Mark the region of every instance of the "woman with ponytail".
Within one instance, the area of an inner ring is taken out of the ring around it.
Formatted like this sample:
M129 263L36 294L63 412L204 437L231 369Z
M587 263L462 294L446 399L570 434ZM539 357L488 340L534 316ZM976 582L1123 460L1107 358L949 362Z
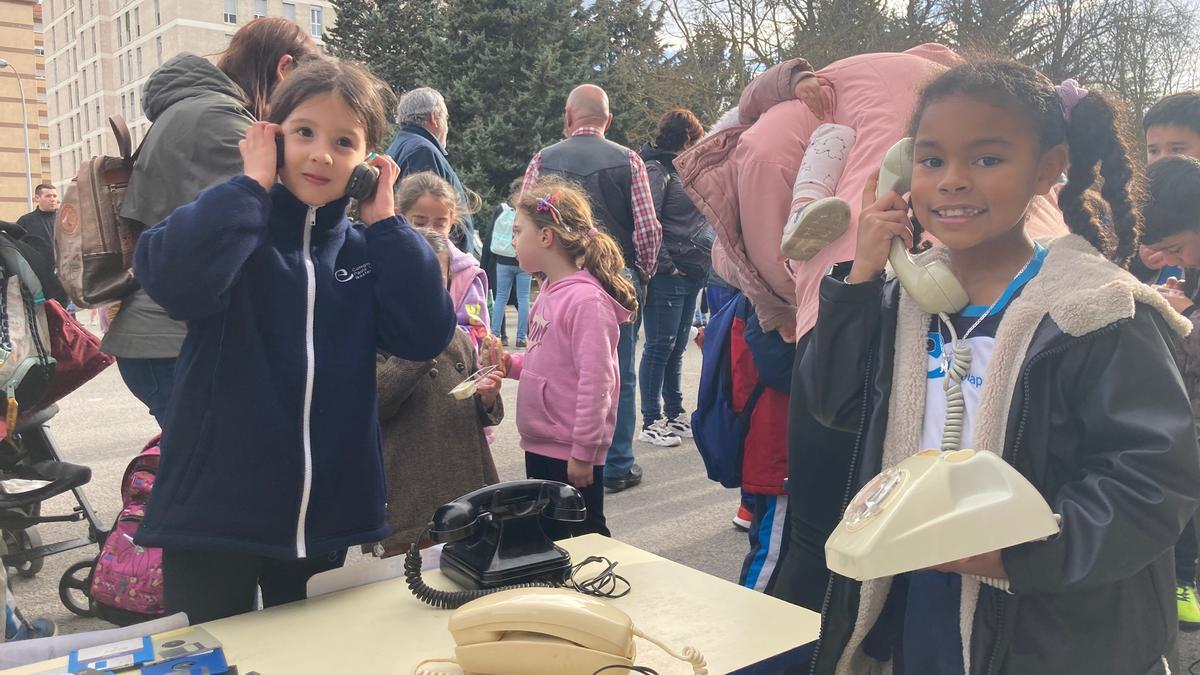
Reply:
M797 378L815 417L829 426L859 433L851 489L924 448L965 449L996 453L1024 475L1061 517L1061 531L1053 537L976 555L938 567L859 583L833 575L813 673L868 673L888 668L898 674L1138 674L1178 672L1174 659L1177 626L1171 548L1200 499L1200 462L1189 401L1171 353L1171 336L1191 329L1158 293L1123 270L1135 250L1141 224L1123 105L1102 91L1084 89L1072 80L1056 85L1038 72L1016 63L990 62L957 66L930 83L920 96L910 131L916 142L910 200L892 192L876 200L874 180L865 190L853 263L838 266L822 281L819 316ZM942 243L920 257L946 261L970 300L956 313L930 316L898 282L882 276L893 238L914 246L914 229L926 231ZM1032 206L1040 196L1052 194L1065 170L1068 178L1057 194L1070 235L1035 241L1026 230ZM949 391L961 390L962 428L946 432ZM1112 217L1108 225L1097 214L1096 191Z
M517 212L513 242L521 269L542 275L544 282L531 312L526 353L505 356L507 376L519 380L517 420L528 478L568 482L582 491L588 518L580 524L543 520L543 524L552 538L594 533L609 535L603 511L603 471L615 424L619 380L617 348L620 324L631 321L638 308L634 286L624 275L625 263L618 243L595 226L587 197L575 184L548 177L523 192L516 201Z

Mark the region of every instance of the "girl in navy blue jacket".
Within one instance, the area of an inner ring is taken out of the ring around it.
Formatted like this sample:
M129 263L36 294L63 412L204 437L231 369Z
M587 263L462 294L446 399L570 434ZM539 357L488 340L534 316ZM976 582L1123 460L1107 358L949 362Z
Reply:
M303 598L309 576L342 564L347 546L378 541L388 534L375 387L376 348L410 360L433 359L447 346L455 329L455 317L437 259L422 237L394 213L392 188L399 170L386 155L370 161L380 172L378 190L359 206L365 225L348 221L346 187L352 172L380 142L387 125L389 89L357 64L320 61L299 67L279 86L271 100L269 123L255 123L241 143L245 173L210 189L140 236L133 271L147 292L176 319L188 321L188 335L178 362L175 387L164 425L161 469L136 543L162 548L166 608L200 622L253 610L259 586L266 607ZM277 160L277 136L282 138L282 156Z

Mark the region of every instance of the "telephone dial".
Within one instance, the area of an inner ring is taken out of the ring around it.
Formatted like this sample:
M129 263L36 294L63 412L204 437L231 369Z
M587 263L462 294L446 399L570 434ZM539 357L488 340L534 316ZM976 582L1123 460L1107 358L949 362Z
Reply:
M353 169L345 190L346 195L360 202L370 199L374 195L378 182L379 170L366 162L359 164ZM277 153L277 168L281 169L284 164L284 139L283 135L276 135Z
M1059 532L1059 520L1039 492L1014 468L994 453L960 448L965 405L961 378L971 369L970 349L960 342L948 315L962 310L969 299L947 264L937 261L923 265L914 262L898 238L892 244L889 260L902 287L926 313L937 315L951 332L950 361L946 379L946 418L941 449L927 449L881 472L864 486L850 503L841 521L826 543L827 566L834 572L860 581L927 568L1010 546L1046 538ZM881 165L877 198L890 190L902 196L910 190L914 142L908 137L890 148ZM1005 581L980 578L982 582L1005 589Z
M502 591L473 601L456 610L449 620L449 629L456 643L454 659L432 659L424 661L413 670L415 675L589 675L612 668L612 672L637 672L635 636L651 642L675 658L689 663L695 675L708 674L704 657L695 648L685 647L680 654L639 630L626 613L600 600L562 589L529 588Z

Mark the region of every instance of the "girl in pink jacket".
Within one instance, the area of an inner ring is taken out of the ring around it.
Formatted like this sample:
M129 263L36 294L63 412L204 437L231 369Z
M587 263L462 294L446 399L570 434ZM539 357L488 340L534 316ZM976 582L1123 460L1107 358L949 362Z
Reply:
M403 178L396 189L396 210L415 227L428 228L448 237L456 221L469 211L449 182L432 172L419 172ZM474 257L451 244L451 257L449 290L460 328L469 334L477 352L490 324L487 299L488 284L485 272Z
M581 524L544 520L541 525L553 539L590 533L609 534L603 511L603 470L614 430L619 382L617 347L620 324L631 320L638 307L634 285L623 275L625 263L617 242L595 227L588 197L571 184L549 176L519 195L513 242L521 269L543 275L545 280L531 312L526 353L505 356L507 376L519 380L517 420L528 478L569 482L583 493L588 517Z

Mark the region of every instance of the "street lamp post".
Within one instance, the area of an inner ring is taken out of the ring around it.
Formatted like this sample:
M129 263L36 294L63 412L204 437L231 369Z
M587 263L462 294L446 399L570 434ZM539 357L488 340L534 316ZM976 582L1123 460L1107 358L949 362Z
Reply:
M27 193L28 207L32 212L33 208L33 189L31 165L29 139L29 129L27 111L27 103L23 91L23 84L20 74L17 70L11 63L4 59L0 58L0 68L8 67L13 71L16 76L21 101L23 126L24 150L27 185Z

